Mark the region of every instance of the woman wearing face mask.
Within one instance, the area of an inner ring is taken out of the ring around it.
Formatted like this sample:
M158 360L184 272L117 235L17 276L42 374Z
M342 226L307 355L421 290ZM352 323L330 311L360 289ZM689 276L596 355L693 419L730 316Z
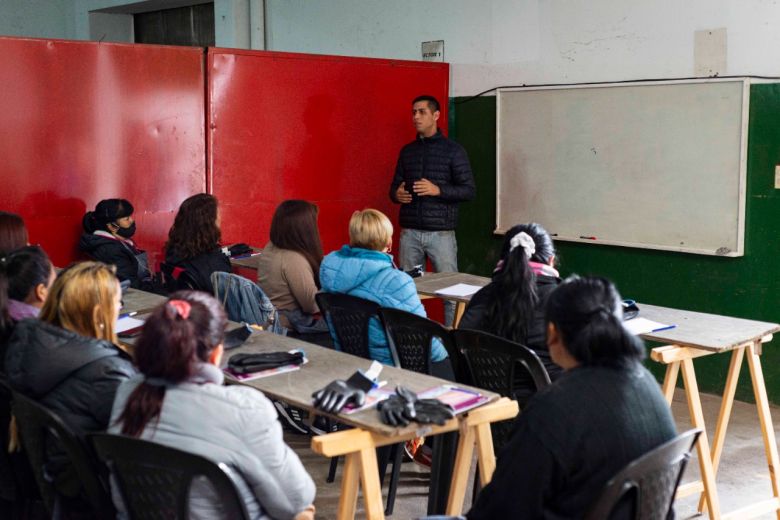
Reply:
M134 209L131 203L124 199L106 199L99 202L94 211L88 212L84 217L82 223L84 230L79 246L80 250L95 260L116 266L118 280L123 281L128 280L133 288L151 289L151 275L146 254L143 250L139 249L131 238L135 234L136 227L133 215Z

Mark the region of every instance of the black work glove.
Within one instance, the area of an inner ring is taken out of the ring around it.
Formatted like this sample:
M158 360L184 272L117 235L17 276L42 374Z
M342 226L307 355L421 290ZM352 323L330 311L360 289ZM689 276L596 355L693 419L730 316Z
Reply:
M228 367L234 372L238 374L247 374L288 365L299 365L303 363L304 356L302 352L297 352L293 353L280 351L281 352L253 353L241 353L232 355L228 362Z
M344 380L334 380L325 387L313 393L314 405L318 409L328 413L338 413L346 404L351 403L358 407L362 406L365 402L366 396L366 392Z
M454 417L454 410L448 405L435 399L418 399L415 393L401 386L397 386L395 394L377 405L381 419L384 423L393 426L407 426L411 420L423 424L433 424L442 425L449 419Z

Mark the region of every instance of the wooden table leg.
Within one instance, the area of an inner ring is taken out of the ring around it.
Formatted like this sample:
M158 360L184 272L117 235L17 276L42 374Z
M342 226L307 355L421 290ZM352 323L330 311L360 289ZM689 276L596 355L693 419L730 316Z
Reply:
M367 520L385 520L381 488L379 481L378 465L376 455L376 447L361 449L358 453L358 458L360 470L360 476L366 513Z
M763 375L760 359L758 352L757 345L755 344L748 347L748 364L758 411L767 459L773 493L773 497L777 500L780 495L780 483L778 479L777 471L780 466L776 441ZM780 520L780 509L776 509L776 516Z
M476 441L480 482L483 489L491 480L496 467L496 460L492 438L490 423L485 424L481 424L476 427Z
M671 406L678 377L680 365L681 361L675 361L667 365L664 381L662 387L662 392L669 405Z
M712 447L711 457L713 468L713 472L716 476L717 473L732 409L736 390L746 347L735 349L732 353L728 373L716 426ZM703 514L706 510L706 503L705 496L702 492L698 506L698 511Z
M358 494L358 487L360 478L359 459L359 452L346 454L342 477L341 492L338 505L337 516L337 520L350 520L354 519Z
M456 516L460 515L462 511L472 458L474 449L475 439L475 427L470 426L461 429L456 454L446 512L447 515Z
M452 325L452 328L457 328L464 313L467 305L466 303L461 301L457 301L455 308L455 313Z
M697 443L697 451L702 479L704 484L704 493L708 507L710 518L716 520L720 518L720 509L709 445L694 368L692 359L683 359L682 364L682 370L687 400L692 421L694 428L701 428L702 432Z

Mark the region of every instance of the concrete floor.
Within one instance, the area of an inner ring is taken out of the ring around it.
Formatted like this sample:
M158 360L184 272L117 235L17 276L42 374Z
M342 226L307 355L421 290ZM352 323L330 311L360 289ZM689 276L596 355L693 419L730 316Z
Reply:
M725 513L771 497L771 488L755 404L735 402L717 480L721 511ZM338 502L341 465L335 482L331 484L324 482L330 461L309 451L309 437L292 434L285 434L286 441L298 454L317 485L317 518L321 520L334 519ZM393 518L406 520L425 516L429 475L428 470L408 461L402 468ZM719 396L702 394L702 403L710 439L713 435L720 403ZM674 396L673 411L680 432L691 428L683 391L679 388ZM675 506L678 520L696 517L697 495L678 500ZM694 453L684 478L685 482L697 479L699 474L698 461ZM771 410L776 433L780 440L780 407L772 406ZM357 518L364 518L361 501L359 497ZM468 490L464 511L469 510L471 490ZM764 515L762 519L777 518L772 515Z

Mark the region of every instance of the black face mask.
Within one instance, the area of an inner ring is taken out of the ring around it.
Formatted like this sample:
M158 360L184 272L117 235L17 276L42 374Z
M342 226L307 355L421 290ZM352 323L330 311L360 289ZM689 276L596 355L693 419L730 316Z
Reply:
M117 225L118 229L116 230L116 234L123 238L129 239L133 236L136 230L136 224L134 221L129 227L125 228L121 227Z

